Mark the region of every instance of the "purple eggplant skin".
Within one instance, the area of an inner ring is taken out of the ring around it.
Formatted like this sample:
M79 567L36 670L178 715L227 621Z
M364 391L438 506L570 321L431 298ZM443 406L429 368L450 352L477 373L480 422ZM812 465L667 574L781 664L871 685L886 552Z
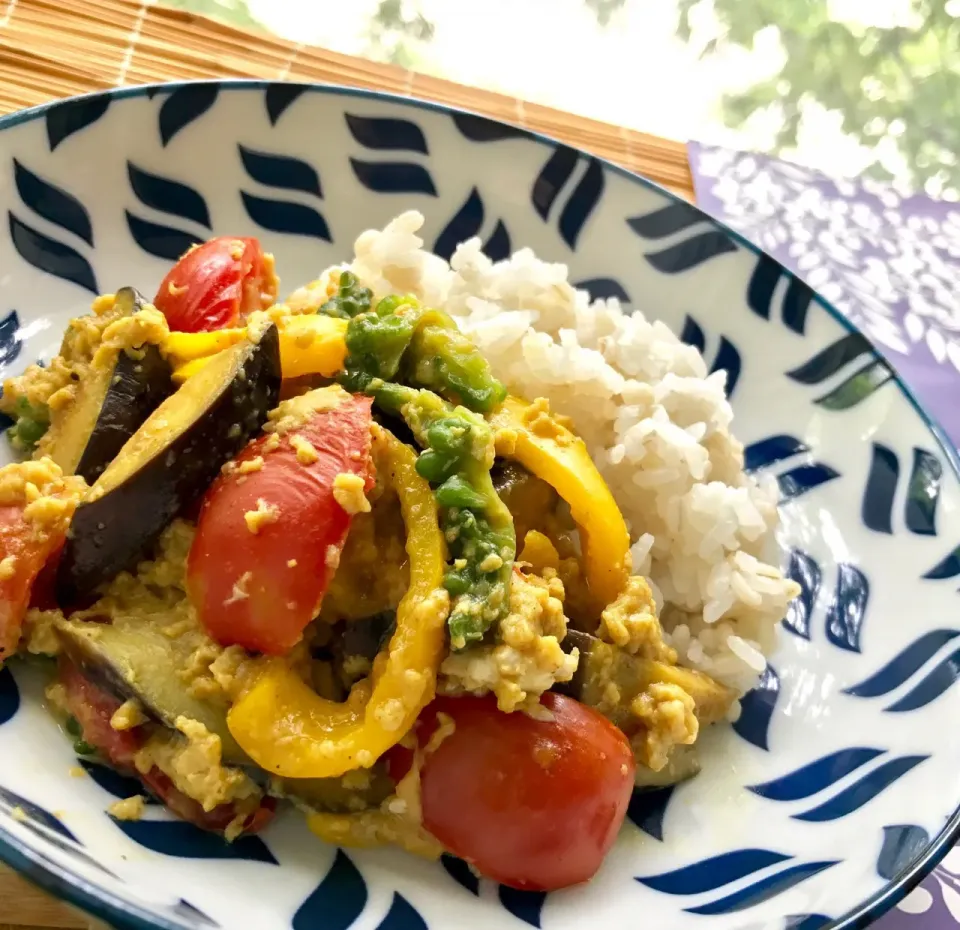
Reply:
M97 588L125 570L131 570L150 553L161 532L179 514L196 506L225 463L235 456L258 431L280 399L281 373L278 330L270 323L257 341L245 340L223 351L163 402L129 440L91 488L76 511L57 572L57 597L61 606L81 605L95 595Z

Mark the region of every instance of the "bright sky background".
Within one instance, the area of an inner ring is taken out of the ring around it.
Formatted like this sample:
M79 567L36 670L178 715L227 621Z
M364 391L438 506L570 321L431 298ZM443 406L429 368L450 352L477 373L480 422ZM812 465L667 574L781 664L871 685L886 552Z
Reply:
M421 69L463 83L483 87L628 127L682 140L695 139L747 149L766 150L777 126L756 123L735 132L722 126L718 104L723 94L780 70L783 55L774 29L759 34L752 53L734 50L700 62L695 50L675 38L676 0L631 0L608 27L601 27L582 0L420 0L420 9L437 26L433 41L425 48ZM364 31L377 0L247 0L252 13L272 31L289 39L361 55L366 45ZM842 175L858 174L866 160L863 151L840 131L838 117L825 113L808 115L803 136L794 159ZM835 18L881 26L909 24L909 0L831 0ZM708 38L713 25L709 16L700 26Z

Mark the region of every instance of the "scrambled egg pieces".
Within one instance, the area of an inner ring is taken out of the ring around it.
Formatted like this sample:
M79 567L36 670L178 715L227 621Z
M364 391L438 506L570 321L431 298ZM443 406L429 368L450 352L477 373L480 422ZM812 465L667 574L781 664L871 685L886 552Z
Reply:
M536 707L541 695L556 683L570 681L577 667L578 651L565 654L560 645L567 632L567 621L563 611L564 586L553 570L546 568L543 578L518 571L513 573L508 614L499 625L498 643L489 645L481 644L449 655L441 665L440 691L450 694L468 692L476 694L492 692L496 695L499 709L505 712Z

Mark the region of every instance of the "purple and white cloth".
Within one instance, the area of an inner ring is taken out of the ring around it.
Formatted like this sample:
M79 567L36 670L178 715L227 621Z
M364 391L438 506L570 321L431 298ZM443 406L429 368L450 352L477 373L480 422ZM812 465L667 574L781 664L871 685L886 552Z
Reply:
M833 179L816 171L769 157L693 142L687 146L698 205L781 261L861 328L885 355L957 446L960 440L960 204L935 201L922 195L902 196L889 186L868 180ZM960 849L958 845L910 895L875 924L876 930L957 930L960 926Z
M956 445L960 445L960 272L960 204L935 201L922 195L902 196L889 186L865 179L857 181L834 179L814 170L764 156L690 142L689 155L698 205L777 258L858 325L886 356Z

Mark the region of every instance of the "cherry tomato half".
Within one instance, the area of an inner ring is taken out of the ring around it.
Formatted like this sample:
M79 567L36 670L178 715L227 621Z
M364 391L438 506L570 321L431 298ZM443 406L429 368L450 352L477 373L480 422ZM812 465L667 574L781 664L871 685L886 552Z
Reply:
M552 720L537 720L522 712L501 713L492 697L440 697L425 710L418 725L418 739L422 745L434 728L438 711L453 718L456 729L426 758L421 771L423 826L450 851L473 864L483 875L515 888L550 891L585 881L593 876L612 845L625 816L634 781L635 762L627 737L597 711L563 695L546 693L541 704L551 712ZM394 777L403 771L403 758L387 760Z
M135 770L135 755L147 740L148 731L142 726L122 731L114 730L110 721L122 702L89 679L79 667L68 658L61 656L58 667L59 681L65 687L67 708L79 724L84 741L94 748L112 765L127 774L137 774L145 786L175 815L205 830L222 833L239 816L236 803L223 803L206 812L200 803L180 791L163 771L155 766L144 773ZM273 816L277 803L271 798L264 798L259 806L248 815L243 825L244 833L254 833L266 826Z
M13 557L11 573L0 579L0 663L14 654L18 645L24 615L30 601L35 582L45 565L63 545L64 534L51 535L34 533L23 515L23 507L19 505L0 506L0 558Z
M126 769L132 769L134 756L144 743L143 729L115 730L111 725L111 719L123 702L91 681L76 664L65 656L61 656L58 663L58 677L66 692L66 703L70 712L79 724L85 741L100 752L112 765Z
M371 439L371 399L342 393L342 399L334 407L317 411L297 429L279 440L266 436L253 440L206 494L188 561L187 584L190 597L208 634L223 645L239 644L247 649L275 655L285 654L298 642L305 627L315 618L338 561L352 518L334 498L334 481L341 472L361 476L367 489L372 486ZM257 470L245 470L243 465L263 459Z
M265 297L269 304L275 296L276 281L272 272L272 260L268 262L257 238L217 237L187 251L172 268L159 287L154 304L164 315L171 330L185 332L209 331L232 326L243 316L262 308Z

